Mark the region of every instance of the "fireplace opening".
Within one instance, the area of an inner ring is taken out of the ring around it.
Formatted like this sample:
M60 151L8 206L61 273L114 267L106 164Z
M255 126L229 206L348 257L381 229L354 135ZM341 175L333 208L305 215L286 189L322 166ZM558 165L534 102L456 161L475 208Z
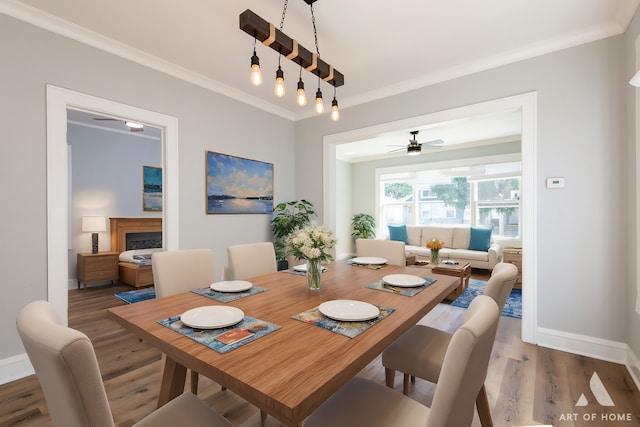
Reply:
M126 233L126 250L146 249L155 248L162 248L162 232L141 232L139 233Z

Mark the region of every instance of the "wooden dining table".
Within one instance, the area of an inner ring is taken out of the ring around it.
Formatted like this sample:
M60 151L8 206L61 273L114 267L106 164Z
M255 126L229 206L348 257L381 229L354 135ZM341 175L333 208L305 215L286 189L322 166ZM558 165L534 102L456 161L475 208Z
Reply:
M186 369L191 369L217 382L288 426L297 426L327 399L379 355L388 345L422 318L459 284L459 278L434 274L427 270L388 265L378 269L348 264L344 261L337 261L329 264L322 276L320 290L312 291L308 289L306 276L283 271L248 279L252 284L268 290L225 304L196 293L188 292L109 309L108 316L126 329L162 351L166 356L158 404L160 406L184 392ZM158 323L159 320L178 315L190 309L209 305L227 305L239 308L248 316L281 326L281 328L224 354L219 353L188 337ZM323 302L337 299L363 301L375 305L395 309L392 313L355 337L351 338L309 323L297 320L291 317L318 306ZM365 287L391 274L417 274L437 280L413 297Z

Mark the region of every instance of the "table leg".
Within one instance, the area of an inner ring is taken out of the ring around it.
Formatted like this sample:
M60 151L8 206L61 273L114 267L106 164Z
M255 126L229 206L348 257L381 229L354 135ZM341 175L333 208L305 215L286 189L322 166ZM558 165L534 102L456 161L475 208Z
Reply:
M158 407L162 406L178 396L184 392L184 390L186 379L186 367L182 366L172 359L168 357L165 357L165 361L158 401Z

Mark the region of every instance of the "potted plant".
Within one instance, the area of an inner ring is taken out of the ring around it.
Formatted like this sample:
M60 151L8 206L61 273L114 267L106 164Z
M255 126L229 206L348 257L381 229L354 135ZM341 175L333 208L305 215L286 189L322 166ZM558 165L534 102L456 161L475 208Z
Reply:
M353 216L352 221L352 230L353 228L352 236L356 239L360 238L369 239L375 238L375 221L374 217L368 214L364 213L358 213Z
M303 199L302 200L279 203L274 209L271 223L271 227L275 240L276 259L278 260L278 270L287 269L288 265L286 258L287 256L287 241L289 237L293 232L310 224L312 219L316 214L312 203Z

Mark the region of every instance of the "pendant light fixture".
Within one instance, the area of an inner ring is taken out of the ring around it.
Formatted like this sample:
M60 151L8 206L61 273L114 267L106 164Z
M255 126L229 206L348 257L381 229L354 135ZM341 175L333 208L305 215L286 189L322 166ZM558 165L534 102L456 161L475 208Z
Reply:
M262 76L260 68L259 59L256 53L255 46L256 42L256 38L254 34L254 46L253 55L251 58L251 73L250 78L253 85L257 87L262 84Z
M344 84L344 76L331 65L320 59L317 32L313 5L318 0L302 0L310 6L316 52L311 52L297 42L282 32L288 1L285 0L279 29L250 10L245 10L239 17L239 28L254 37L254 48L251 60L251 81L254 86L259 86L262 82L259 60L256 54L255 45L257 40L277 51L279 56L276 78L275 94L280 97L285 95L284 82L284 73L281 67L280 62L282 56L296 63L301 67L300 74L303 68L317 76L319 81L315 107L318 113L324 112L320 80L327 82L334 87L334 97L332 103L331 117L334 121L339 119L338 104L335 94L335 88ZM296 101L299 106L306 106L306 95L304 89L304 84L301 74L297 84Z
M301 76L302 74L302 67L300 67L300 75L299 80L297 84L297 104L302 107L304 107L305 106L307 102L306 95L304 87L304 83Z

